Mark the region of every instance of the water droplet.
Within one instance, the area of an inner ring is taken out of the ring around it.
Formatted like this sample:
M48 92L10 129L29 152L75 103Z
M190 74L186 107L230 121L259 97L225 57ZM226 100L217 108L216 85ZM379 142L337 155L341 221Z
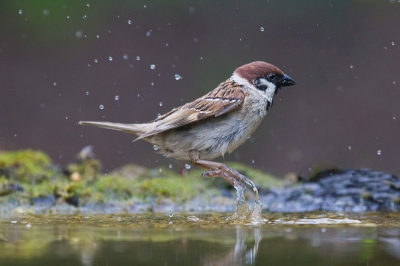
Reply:
M14 134L14 137L17 137L17 134Z
M119 95L115 95L114 99L117 101L119 100Z
M87 17L87 15L85 15L81 18L86 19Z
M86 95L89 95L89 92L87 90Z
M43 14L46 16L50 15L49 14L49 10L43 10Z
M150 37L151 35L151 31L148 31L146 34L147 37Z
M138 61L140 61L140 56L137 56L136 59Z
M71 17L68 15L67 18L68 19Z
M104 105L99 105L99 109L103 110L104 109Z
M157 115L157 118L161 117L161 114L159 112Z
M350 68L353 68L353 65L350 65Z
M58 84L55 82L52 84L55 86Z
M90 7L90 4L88 2L87 7Z
M154 86L154 82L151 82L151 86Z
M173 217L173 213L169 213L168 216L172 218Z
M377 155L381 155L382 151L381 153L381 150L378 150L377 153Z
M108 57L109 61L112 61L114 59L110 56Z
M93 62L98 63L98 60L96 59L93 60L95 61Z
M179 75L177 74L176 74L175 75L175 80L179 80L183 78Z
M262 27L259 29L263 32L264 31L264 27Z
M132 22L133 21L129 20L127 21L130 26L132 23Z
M253 158L252 162L254 165L255 162Z
M83 36L83 32L81 30L77 30L79 31L76 31L76 37L78 38L82 38Z
M348 149L351 150L353 148L350 146L348 146Z
M162 106L164 104L161 102L159 102L159 106Z
M393 117L393 121L394 120L397 118Z
M22 10L19 10L18 12L19 14L23 14Z
M147 5L144 5L144 8L147 8Z
M129 57L128 54L124 54L123 57L124 60L128 60Z
M161 173L162 172L162 168L159 168L159 172Z
M311 172L312 170L312 168L307 169Z
M391 45L394 46L395 44L395 42L391 42Z
M194 43L198 43L199 42L198 38L194 38L193 42L194 40Z
M68 119L68 117L65 118Z
M150 67L151 69L155 69L156 66L153 64L151 64Z
M97 35L96 34L96 38L99 38L101 36Z
M196 10L194 7L190 7L189 9L189 13L192 14L193 14L197 11Z
M172 169L173 165L171 164L169 164L168 168L169 166L169 169Z
M154 144L153 148L155 151L159 150L159 147L155 145Z
M191 167L191 165L189 164L185 164L185 167L188 171Z

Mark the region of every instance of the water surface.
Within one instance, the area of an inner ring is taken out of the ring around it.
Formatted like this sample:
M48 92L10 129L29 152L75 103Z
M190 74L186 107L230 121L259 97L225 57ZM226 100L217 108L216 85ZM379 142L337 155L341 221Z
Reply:
M278 214L263 214L268 222L258 225L240 224L224 220L225 214L203 214L176 213L170 214L67 216L34 216L14 217L3 219L0 225L0 265L400 265L400 214L335 215L319 214L300 214L296 215Z

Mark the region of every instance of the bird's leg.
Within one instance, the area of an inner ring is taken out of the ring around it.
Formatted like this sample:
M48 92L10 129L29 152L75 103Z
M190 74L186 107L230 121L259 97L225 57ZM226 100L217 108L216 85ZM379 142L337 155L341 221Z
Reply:
M235 182L237 186L238 185L242 185L240 186L245 187L243 184L236 179L220 169L212 169L205 172L201 175L201 177L212 178L217 177L221 177L223 178L233 186L235 187ZM204 168L208 169L210 168L206 166ZM202 166L197 164L196 164L198 166Z
M203 176L210 177L222 176L226 180L235 187L235 183L240 183L243 181L249 185L253 190L255 194L255 201L256 205L261 205L260 196L259 198L258 190L253 182L248 178L237 171L221 163L203 160L199 159L199 152L194 150L189 153L189 157L192 163L198 166L205 168L210 169L210 170L204 173ZM233 178L233 184L231 183Z

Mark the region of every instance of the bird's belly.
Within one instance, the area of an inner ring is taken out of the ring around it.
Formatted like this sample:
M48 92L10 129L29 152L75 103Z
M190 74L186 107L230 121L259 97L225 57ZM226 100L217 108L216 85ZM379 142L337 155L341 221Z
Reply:
M189 152L196 149L200 154L200 159L209 160L224 154L227 152L230 153L247 140L260 123L261 119L256 119L253 114L244 118L233 114L226 114L225 117L214 117L210 118L159 134L152 137L151 142L159 147L158 152L166 156L181 160L189 160Z

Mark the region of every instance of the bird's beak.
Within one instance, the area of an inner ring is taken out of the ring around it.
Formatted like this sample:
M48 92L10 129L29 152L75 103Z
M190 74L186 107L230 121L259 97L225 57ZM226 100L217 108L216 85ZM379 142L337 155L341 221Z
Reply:
M283 77L280 81L279 84L281 86L289 86L294 85L296 84L294 80L287 75L285 73Z

